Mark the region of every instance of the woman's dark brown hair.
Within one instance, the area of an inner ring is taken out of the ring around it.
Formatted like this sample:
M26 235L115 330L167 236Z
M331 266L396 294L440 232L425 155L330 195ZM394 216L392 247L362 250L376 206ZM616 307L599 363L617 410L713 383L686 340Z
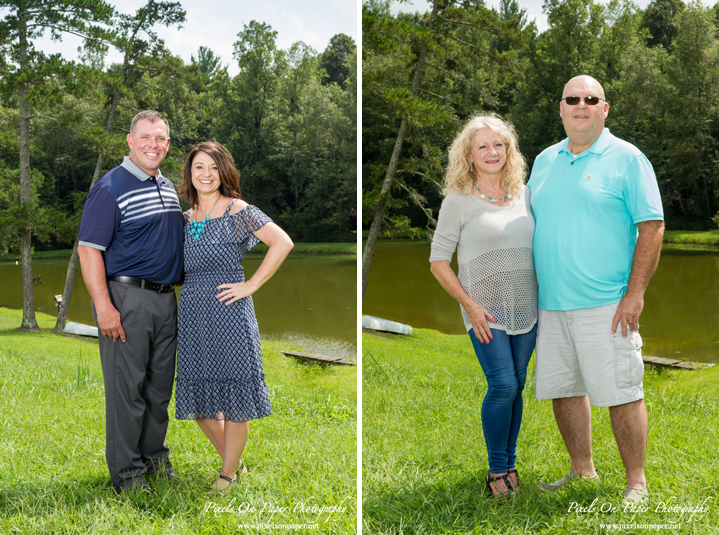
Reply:
M197 191L192 182L192 164L194 159L199 152L203 152L210 156L217 166L220 180L220 192L223 196L241 199L241 192L239 182L240 175L235 166L234 160L232 156L222 144L215 142L202 142L195 146L189 153L183 166L183 171L184 183L180 190L180 194L184 196L188 201L191 207L195 206L198 198Z

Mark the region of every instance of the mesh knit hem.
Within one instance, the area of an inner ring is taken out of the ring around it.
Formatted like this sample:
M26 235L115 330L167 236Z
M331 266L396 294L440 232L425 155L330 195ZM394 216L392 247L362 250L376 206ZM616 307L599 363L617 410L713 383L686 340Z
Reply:
M536 316L529 326L521 329L513 330L504 325L498 324L494 324L490 321L487 322L490 328L506 332L506 334L514 336L515 335L520 335L525 334L531 331L537 323L537 319ZM469 323L465 323L465 327L468 333L474 327ZM464 320L464 314L463 317Z

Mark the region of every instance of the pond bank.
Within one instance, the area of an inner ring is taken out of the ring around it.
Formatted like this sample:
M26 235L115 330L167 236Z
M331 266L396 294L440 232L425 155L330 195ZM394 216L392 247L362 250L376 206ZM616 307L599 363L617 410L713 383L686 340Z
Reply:
M719 246L719 230L699 231L665 230L664 234L663 243L668 244L685 244L704 245ZM396 235L389 238L383 238L378 241L389 241L402 240L422 242L423 241L428 242L426 229L420 229L418 236L412 237L405 233ZM368 234L368 230L362 231L363 243L366 239Z
M357 255L357 247L356 243L295 243L290 255L325 255L329 256L342 255ZM61 249L63 250L43 251L38 251L33 254L33 260L58 259L69 259L72 253L72 249ZM268 248L265 244L260 243L251 250L247 256L260 255L265 253ZM14 253L8 253L4 255L0 255L0 262L12 262L19 261L19 255Z
M624 472L612 433L607 409L593 409L594 461L602 482L597 485L576 485L552 495L538 490L537 481L559 479L569 468L569 459L556 427L550 402L533 398L534 357L531 361L524 398L524 416L518 444L517 466L523 483L524 495L512 501L493 500L483 492L488 460L480 420L481 403L487 385L467 335L445 335L429 329L418 329L409 336L363 334L363 533L477 533L589 534L609 532L601 524L637 524L621 533L648 533L639 525L675 523L691 533L718 533L719 525L715 476L717 465L716 444L719 439L719 368L697 371L646 371L644 386L649 418L649 437L645 468L650 492L648 509L633 515L620 504L625 483ZM660 504L670 502L683 507L702 506L709 511L692 517L662 510ZM592 512L574 513L578 504L588 508L597 499Z

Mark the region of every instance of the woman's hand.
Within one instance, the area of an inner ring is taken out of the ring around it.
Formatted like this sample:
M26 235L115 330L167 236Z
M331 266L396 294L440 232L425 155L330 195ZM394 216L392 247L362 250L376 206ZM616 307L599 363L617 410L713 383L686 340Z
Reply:
M217 299L221 302L225 302L225 305L228 305L253 294L256 290L252 284L248 283L223 284L216 287L219 290L225 289L222 292L216 295Z
M469 317L476 337L483 343L489 343L492 338L489 322L487 321L496 322L496 318L488 311L483 307L473 301L463 304L463 305Z
M461 304L469 316L475 335L481 342L488 343L492 337L488 321L496 322L496 318L483 307L472 300L462 287L456 275L450 267L450 262L445 260L437 260L430 264L430 270L445 290Z

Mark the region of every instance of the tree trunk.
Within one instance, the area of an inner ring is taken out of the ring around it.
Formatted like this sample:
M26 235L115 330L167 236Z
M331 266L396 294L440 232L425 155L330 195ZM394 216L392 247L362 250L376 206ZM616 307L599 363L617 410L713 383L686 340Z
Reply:
M24 83L19 90L20 120L19 128L20 132L20 192L21 206L31 204L30 173L30 157L29 140L30 136L29 105L27 98L28 88ZM21 328L32 330L39 330L36 320L34 305L34 291L33 284L30 221L26 221L27 226L21 233L21 250L23 301L23 315ZM21 71L26 72L29 68L27 54L26 13L20 12L19 43L19 62Z
M364 297L376 243L387 205L391 197L391 189L406 132L407 123L404 117L400 125L400 129L397 137L390 162L383 182L377 207L371 225L367 241L364 249L362 263L362 300ZM413 79L411 89L412 95L417 95L422 71L426 58L427 48L425 44L420 52ZM432 29L439 8L439 0L434 0L433 9L427 29Z
M79 257L78 253L79 241L79 237L76 237L72 253L68 267L62 301L58 310L58 315L55 327L55 331L63 331L66 325L67 318L74 282ZM113 98L106 128L106 132L109 134L114 124L116 109L119 102L120 94L116 91ZM102 154L99 154L89 190L93 187L98 180L104 163L104 158ZM125 66L122 67L124 72Z
M364 248L362 263L362 300L364 296L368 280L374 250L387 205L391 196L390 188L391 189L406 131L406 120L402 119L399 132L396 140L393 152L385 178L383 182L379 200L371 225L367 241Z
M58 311L58 315L55 327L55 331L63 331L66 324L68 311L71 298L79 255L78 256L79 238L76 237L66 276L66 281L62 301ZM109 111L108 120L106 127L106 133L110 134L113 127L117 108L119 103L120 96L120 92L116 90L113 96L113 100ZM95 170L93 176L89 189L90 191L98 180L104 163L104 158L101 152L98 156ZM130 60L131 53L131 49L125 51L120 75L124 77L127 71ZM144 17L137 22L129 42L133 42L138 32L147 18Z
M55 327L55 330L60 331L64 330L66 323L69 306L74 284L74 279L79 258L78 253L79 241L76 237L73 250L67 270L66 279L62 300L58 309L58 315Z

